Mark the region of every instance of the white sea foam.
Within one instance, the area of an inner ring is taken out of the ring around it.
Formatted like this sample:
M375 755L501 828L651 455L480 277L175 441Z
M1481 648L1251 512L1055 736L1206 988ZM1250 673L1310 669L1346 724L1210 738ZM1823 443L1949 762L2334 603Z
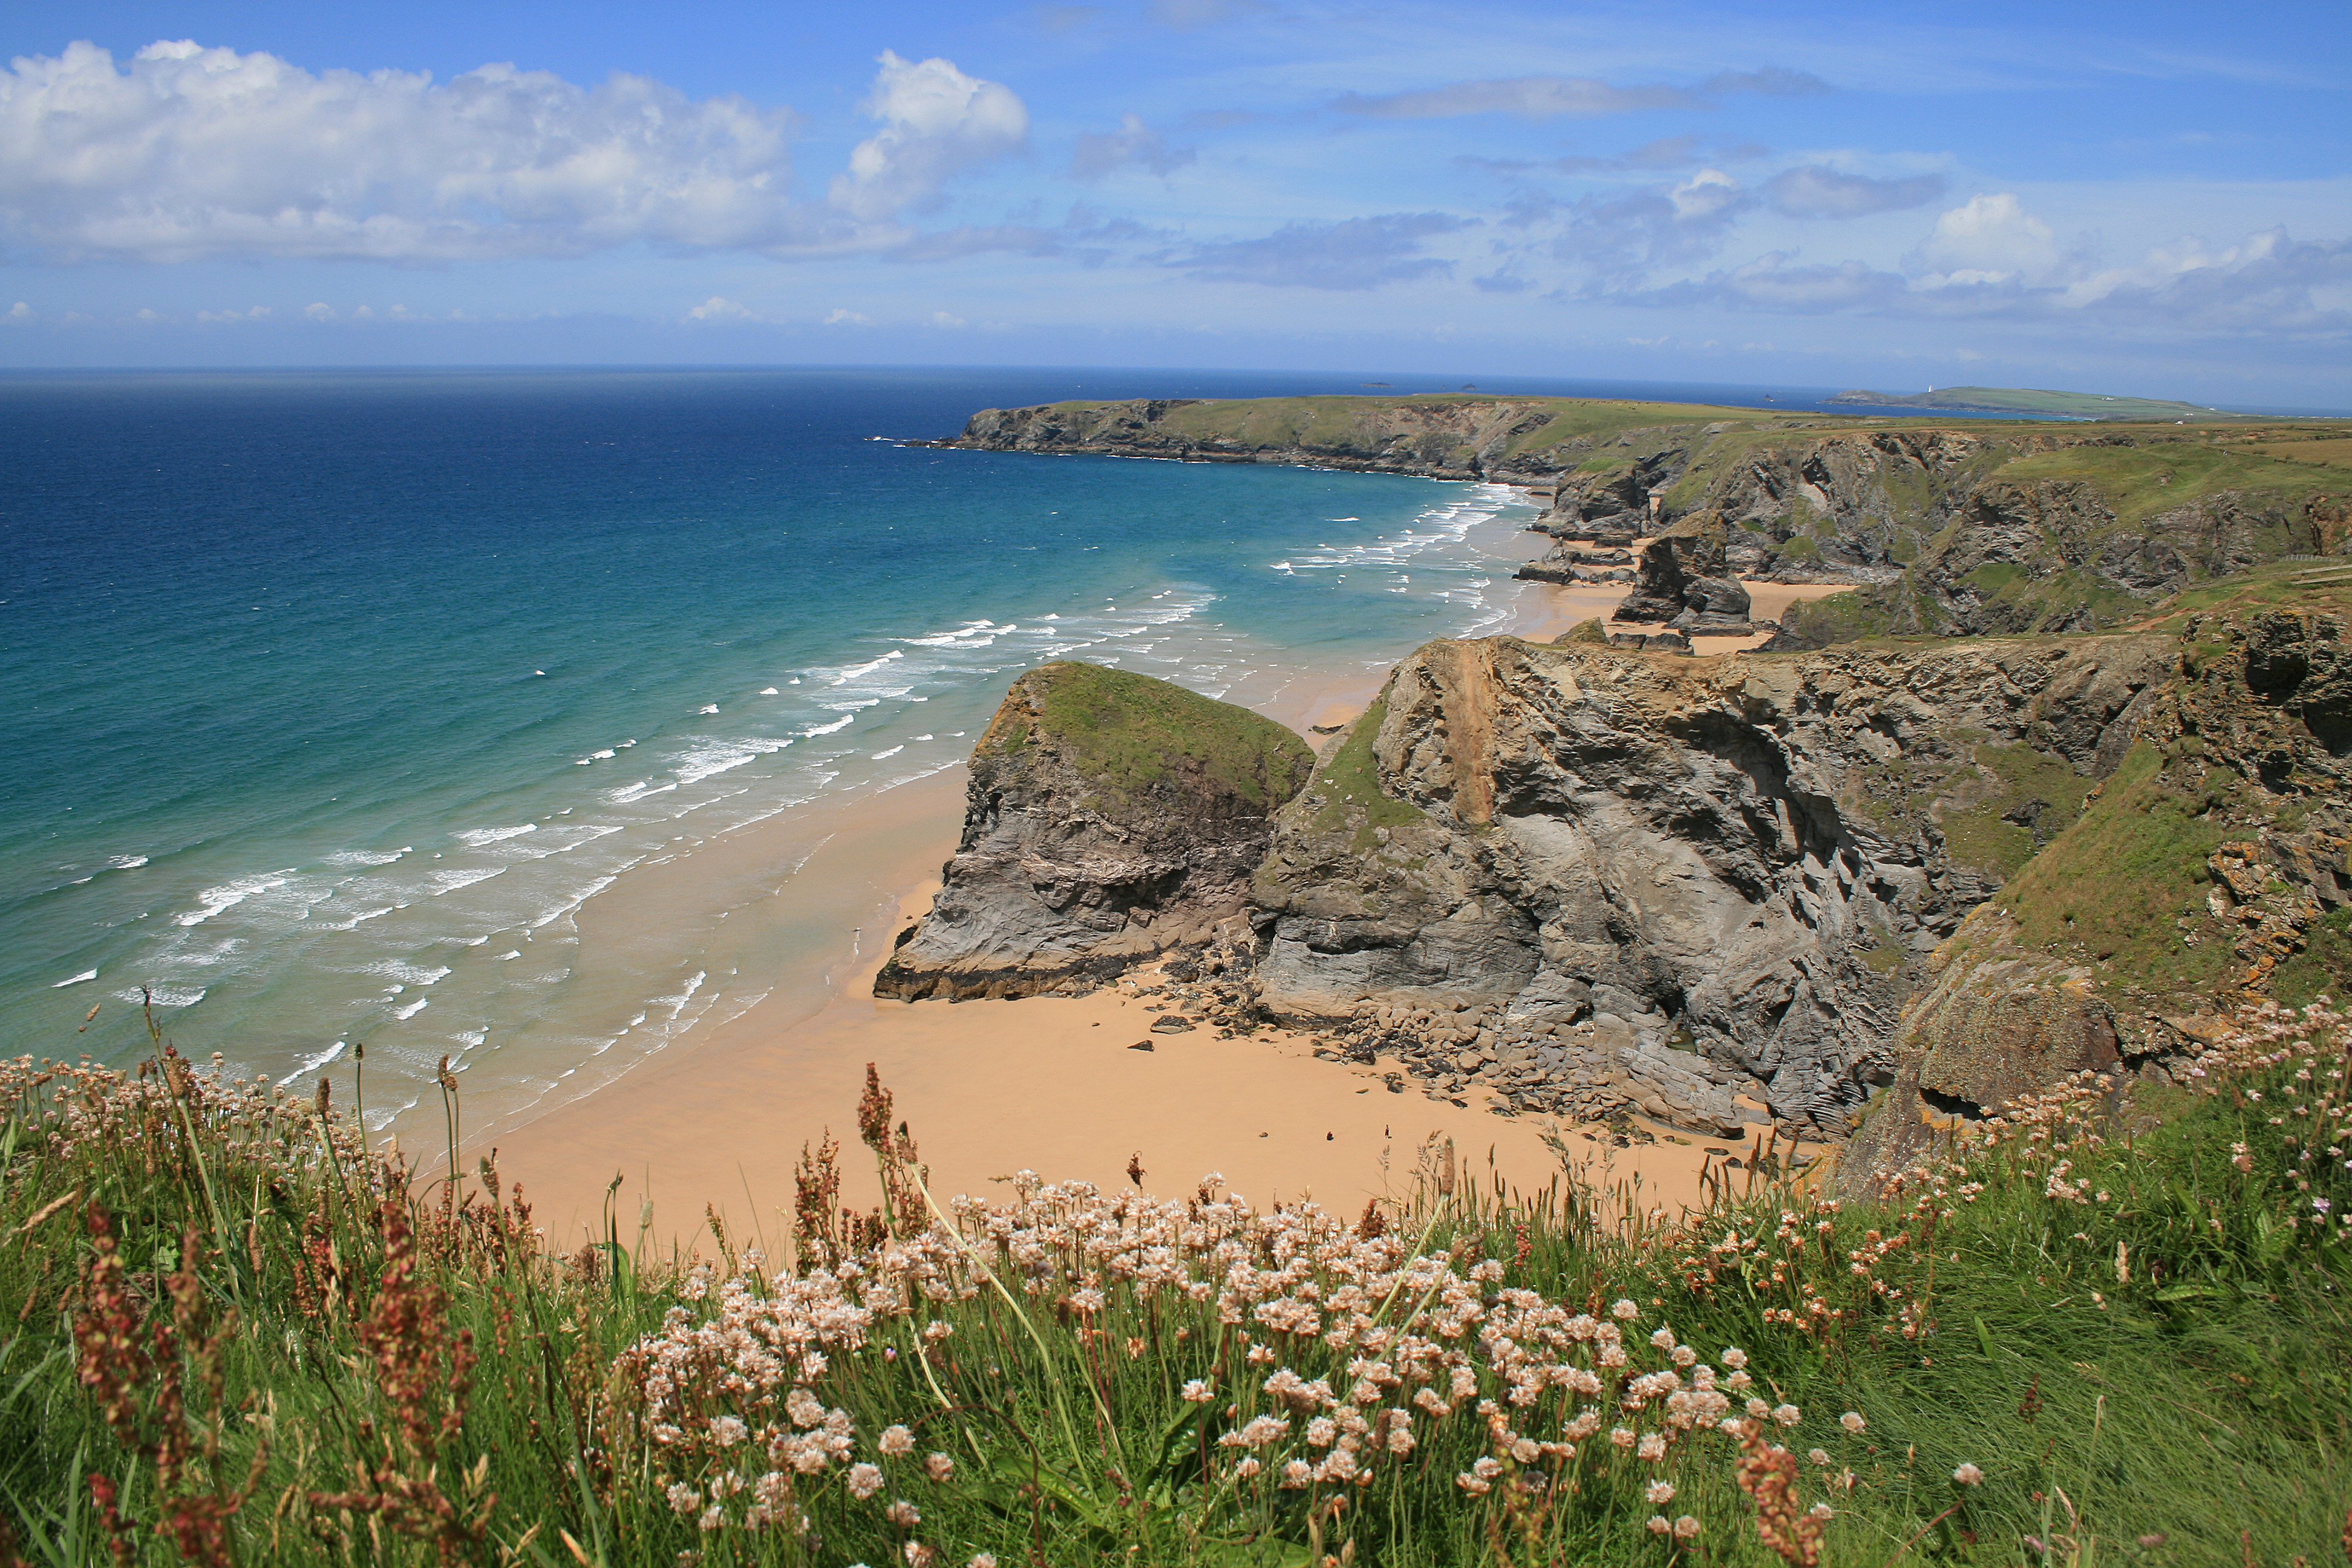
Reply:
M430 997L420 998L409 1005L391 1010L391 1016L404 1021L414 1016L430 1005Z
M470 846L478 847L500 842L521 835L539 831L537 823L525 823L516 826L459 830L452 833L451 837Z
M318 922L318 929L324 931L351 931L366 922L379 919L393 912L403 905L388 904L374 909L363 910L356 914L350 920L339 922L323 921Z
M398 959L385 959L362 965L355 973L377 975L406 984L428 986L451 973L452 970L446 966L424 968Z
M326 857L322 864L338 867L373 867L394 863L412 851L408 846L399 850L383 852L352 851L341 852Z
M320 1053L304 1058L293 1071L277 1082L276 1088L287 1089L304 1075L330 1065L340 1058L348 1046L345 1041L339 1040Z
M597 879L573 897L541 914L529 922L530 930L541 929L568 915L618 879L617 873ZM518 952L508 956L520 956Z
M94 968L83 972L53 984L51 988L62 988L98 979L99 970Z
M106 862L108 868L125 869L135 868L148 865L150 857L139 854L126 854L110 858Z
M279 871L236 879L218 887L205 889L196 894L200 908L173 916L174 923L183 927L194 927L254 897L285 886L294 868L289 868Z
M839 672L831 683L837 686L883 668L891 662L904 658L903 650L893 649L865 664L850 667Z
M205 987L158 984L148 987L146 995L137 987L127 988L112 994L118 999L135 1005L151 998L154 1005L162 1007L180 1007L190 1006L202 1000L207 992Z
M739 740L694 747L677 762L676 777L680 784L689 784L740 766L761 756L780 751L793 744L793 738L746 737Z
M853 711L830 723L812 726L802 731L804 736L812 738L837 731L855 721L856 715ZM860 708L873 704L859 704Z
M879 761L898 754L905 749L903 743L872 754L871 760Z

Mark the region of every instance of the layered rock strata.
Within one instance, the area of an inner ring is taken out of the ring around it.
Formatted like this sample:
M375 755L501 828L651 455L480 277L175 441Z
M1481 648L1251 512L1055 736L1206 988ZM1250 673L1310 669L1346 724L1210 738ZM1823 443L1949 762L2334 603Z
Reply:
M1889 1066L1888 1044L1925 955L2005 878L2003 830L2019 775L2072 780L2053 822L2118 763L2175 658L2168 638L2120 637L1685 660L1508 639L1431 645L1400 666L1381 699L1328 752L1312 782L1283 813L1254 890L1265 951L1256 973L1263 1004L1278 1018L1330 1027L1400 1007L1468 1016L1481 1050L1570 1049L1549 1062L1554 1093L1605 1062L1634 1071L1622 1053L1685 1053L1705 1067L1679 1068L1720 1089L1748 1085L1789 1123L1838 1133ZM1720 1115L1721 1101L1685 1098L1683 1110Z
M1273 814L1307 779L1312 757L1301 738L1262 716L1145 676L1076 662L1055 662L1019 676L972 753L963 834L929 913L905 932L876 983L877 994L914 1000L1084 992L1169 949L1199 947L1243 912L1248 879L1269 842Z

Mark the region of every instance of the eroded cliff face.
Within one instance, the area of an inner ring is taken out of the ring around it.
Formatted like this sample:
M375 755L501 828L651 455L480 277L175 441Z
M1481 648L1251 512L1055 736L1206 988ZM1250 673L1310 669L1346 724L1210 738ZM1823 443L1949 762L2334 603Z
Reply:
M1083 992L1169 949L1202 945L1243 912L1248 879L1269 842L1273 812L1305 782L1312 758L1298 736L1261 716L1145 676L1076 662L1055 662L1019 676L972 753L963 837L929 914L907 931L876 981L876 994L910 1000Z
M1265 949L1257 971L1264 1004L1279 1017L1327 1026L1390 1011L1471 1016L1484 1045L1501 1052L1539 1038L1559 1082L1643 1053L1681 1053L1685 1070L1761 1090L1778 1118L1837 1133L1891 1065L1890 1047L1904 1002L1926 976L1922 962L2118 763L2178 656L2168 637L2130 637L1681 659L1505 639L1430 645L1399 667L1381 700L1328 751L1312 782L1283 813L1254 889Z
M2352 661L2338 605L2299 610L2263 608L2181 616L2171 628L2176 669L2141 708L2131 747L2064 827L1932 953L1892 1043L1892 1075L1838 1163L1839 1186L1853 1194L1929 1158L1956 1130L2084 1069L2105 1074L2119 1087L2134 1077L2166 1078L2169 1063L2218 1038L2247 1007L2346 995L2352 965ZM2292 579L2251 589L2246 598L2296 596Z
M1717 541L1729 578L1856 584L1864 591L1801 606L1788 617L1786 646L1812 647L1874 635L2091 632L2137 620L2162 595L2283 557L2352 549L2352 516L2340 482L2316 465L2281 463L2248 443L2278 433L2179 426L1884 424L1780 416L1657 422L1654 409L1590 399L1450 397L1150 400L982 411L950 445L1007 450L1111 453L1194 460L1288 463L1527 484L1547 499L1538 527L1560 543L1519 574L1532 581L1633 583L1639 538L1663 532Z

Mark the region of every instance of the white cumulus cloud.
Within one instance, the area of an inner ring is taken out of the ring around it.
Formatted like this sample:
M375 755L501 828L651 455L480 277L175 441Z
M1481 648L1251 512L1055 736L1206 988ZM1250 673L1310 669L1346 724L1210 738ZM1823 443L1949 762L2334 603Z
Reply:
M1933 230L1910 260L1927 286L1964 286L2047 280L2063 260L2052 226L2025 209L2015 194L2002 193L1973 196L1968 203L1940 214Z
M910 62L887 50L879 57L880 72L864 107L884 128L853 149L848 170L832 182L833 203L863 223L884 223L904 209L935 206L945 181L960 171L1020 150L1026 142L1029 115L1020 98L1003 84L971 77L943 58Z
M724 297L715 295L686 310L685 319L692 322L743 322L761 320L757 312L739 302Z
M572 256L636 242L683 251L746 247L773 254L896 242L899 210L929 204L955 172L1022 145L1027 112L1008 88L967 77L943 58L912 64L887 53L868 107L885 127L857 149L831 201L794 199L792 144L799 116L730 95L697 100L651 79L620 73L594 87L494 63L440 83L425 72L308 70L272 55L179 42L153 43L123 62L91 43L73 43L57 56L20 56L0 71L0 239L52 260L110 259L168 262L221 256L351 258L428 263L530 256Z

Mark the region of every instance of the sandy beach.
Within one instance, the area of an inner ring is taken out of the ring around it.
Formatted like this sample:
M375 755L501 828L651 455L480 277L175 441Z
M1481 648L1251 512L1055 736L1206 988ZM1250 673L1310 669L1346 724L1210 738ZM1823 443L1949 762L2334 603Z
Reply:
M960 767L835 810L824 822L772 830L773 843L730 851L738 876L792 861L794 889L823 890L818 908L801 900L778 918L832 921L838 934L822 968L591 1093L468 1139L467 1163L495 1145L501 1169L524 1184L551 1239L572 1243L601 1228L609 1184L623 1232L634 1236L646 1215L656 1246L707 1247L706 1208L716 1209L737 1234L764 1234L772 1250L788 1226L795 1159L828 1131L846 1143L845 1197L871 1201L871 1171L855 1138L855 1107L872 1061L921 1146L938 1193L986 1194L1015 1170L1121 1186L1132 1159L1153 1192L1187 1191L1210 1172L1258 1204L1313 1199L1342 1209L1411 1192L1421 1152L1450 1139L1471 1177L1534 1191L1559 1178L1563 1164L1547 1132L1578 1159L1577 1178L1673 1210L1699 1198L1702 1166L1746 1148L1654 1126L1657 1142L1614 1149L1602 1131L1496 1115L1478 1099L1462 1106L1426 1098L1416 1081L1392 1094L1373 1068L1316 1058L1312 1036L1272 1029L1221 1040L1210 1031L1152 1037L1148 1002L1104 991L1087 997L913 1004L875 999L871 983L897 931L925 910L960 833L965 773ZM1342 722L1375 695L1386 671L1336 668L1276 679L1234 698L1306 732ZM1614 606L1622 587L1527 584L1517 605L1516 634L1542 641ZM1751 584L1759 616L1832 589ZM1706 639L1706 654L1757 639Z

